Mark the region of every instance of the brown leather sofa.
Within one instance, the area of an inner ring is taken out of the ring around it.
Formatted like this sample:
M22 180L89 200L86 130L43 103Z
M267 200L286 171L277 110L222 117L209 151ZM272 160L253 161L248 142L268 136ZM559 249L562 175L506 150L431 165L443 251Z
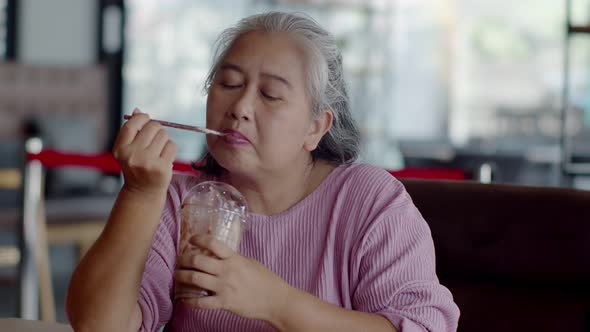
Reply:
M495 332L520 331L590 331L590 192L563 188L547 188L492 184L483 184L467 181L429 181L404 179L404 183L414 202L430 225L436 249L438 274L441 282L451 290L461 311L459 331Z

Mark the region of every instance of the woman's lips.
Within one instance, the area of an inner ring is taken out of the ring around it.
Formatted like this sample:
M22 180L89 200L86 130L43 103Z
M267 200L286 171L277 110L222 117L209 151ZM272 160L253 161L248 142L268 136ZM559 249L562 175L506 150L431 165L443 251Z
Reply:
M222 132L226 134L223 138L225 142L232 144L250 144L250 142L247 137L246 137L241 133L238 131L230 129L226 129L222 131Z

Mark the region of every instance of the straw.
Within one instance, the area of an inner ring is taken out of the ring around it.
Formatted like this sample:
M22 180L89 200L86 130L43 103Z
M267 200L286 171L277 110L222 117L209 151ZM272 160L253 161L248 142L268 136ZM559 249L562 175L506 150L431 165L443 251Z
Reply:
M225 136L226 134L210 129L194 126L192 126L166 121L152 119L152 121L154 121L160 123L161 125L173 128L192 131L220 136ZM124 115L124 120L129 120L132 116L128 115Z

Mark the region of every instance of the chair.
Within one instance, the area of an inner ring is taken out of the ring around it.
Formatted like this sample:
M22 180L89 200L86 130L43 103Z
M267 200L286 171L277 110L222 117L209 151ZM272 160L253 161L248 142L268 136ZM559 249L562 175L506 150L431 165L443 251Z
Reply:
M20 190L22 178L20 170L17 168L7 168L3 169L0 169L0 190L15 191ZM0 246L0 267L4 267L17 266L20 260L20 251L14 246ZM3 211L5 215L9 215L8 219L17 219L16 212L14 209L9 211Z
M38 301L40 301L41 319L47 321L55 321L55 309L53 288L51 282L51 271L48 253L49 244L73 244L78 247L79 257L83 256L102 231L114 200L112 196L62 198L58 200L44 197L45 169L59 166L55 161L43 154L42 143L39 138L29 138L26 143L27 156L24 169L22 212L20 278L21 276L20 299L20 317L27 319L38 319ZM61 166L74 166L66 160Z
M24 246L22 242L20 246L0 246L0 267L18 266L20 278L20 306L19 311L24 318L37 318L37 306L27 306L31 299L35 299L39 296L42 303L41 307L43 318L47 320L55 320L55 307L53 301L53 295L50 278L47 252L44 248L43 242L29 242L30 246ZM30 178L25 178L21 169L16 168L5 168L0 170L0 189L7 191L20 192L26 199L38 195L41 190L31 190ZM42 234L29 234L28 238L39 238L44 240L44 225L40 221L37 209L31 209L30 204L22 206L27 208L19 212L17 207L3 209L3 224L15 224L22 232L24 224L17 222L23 216L23 221L36 223L32 229ZM22 287L32 282L38 283L40 287ZM37 165L30 165L24 171L31 173Z
M45 200L43 193L44 177L39 163L33 162L27 164L25 171L27 175L23 193L24 198L22 214L11 210L4 214L9 214L8 218L17 220L22 215L22 232L30 234L22 239L21 248L14 246L0 246L0 267L19 266L20 282L20 306L18 310L21 317L29 319L39 318L37 297L40 301L41 319L50 322L55 321L56 314L54 293L52 285L49 252L49 245L74 244L78 250L78 257L82 257L90 247L103 229L106 218L109 209L101 215L95 212L83 215L64 211L80 211L81 207L88 206L89 199L55 200ZM0 170L0 189L20 190L22 174L18 169ZM103 198L99 206L107 206L112 199Z
M442 283L450 289L460 309L459 332L518 331L590 331L590 233L590 191L575 190L568 188L555 188L500 184L483 184L472 181L440 181L401 179L413 201L430 226L436 250L436 265L438 276Z
M103 195L86 197L48 198L44 197L45 170L64 167L89 168L111 174L120 174L120 166L111 153L85 154L43 149L41 140L37 138L29 138L26 143L27 156L24 169L23 208L21 263L21 318L37 319L38 299L41 303L41 320L55 321L55 311L53 289L51 285L48 246L52 244L74 244L78 247L79 257L83 256L102 232L115 199L114 195ZM175 162L174 171L189 172L193 170L189 163Z

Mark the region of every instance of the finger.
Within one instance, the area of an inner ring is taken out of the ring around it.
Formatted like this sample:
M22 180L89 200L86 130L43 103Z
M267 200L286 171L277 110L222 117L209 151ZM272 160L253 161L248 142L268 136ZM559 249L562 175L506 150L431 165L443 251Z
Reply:
M164 147L168 141L169 137L166 131L162 128L158 131L149 145L147 150L149 154L160 156L161 153Z
M174 160L176 156L177 150L177 146L172 140L168 140L165 145L160 155L161 159L162 159L167 162L172 163Z
M219 258L203 255L199 255L193 258L192 264L193 268L211 275L217 276L221 273L223 265Z
M120 130L115 142L114 146L115 148L121 146L131 144L135 138L137 134L149 121L149 115L142 113L134 113L134 115L124 124Z
M196 270L200 260L207 257L212 255L208 250L200 248L195 248L187 253L180 256L177 260L177 266L182 267L180 268L194 269Z
M200 309L225 309L222 304L220 297L216 295L211 295L213 296L208 296L196 298L187 298L182 300L182 302L192 307Z
M156 135L162 128L161 124L155 121L149 121L139 132L134 139L132 144L136 144L138 148L144 149L148 147L154 139Z
M226 259L230 257L236 253L228 246L226 244L210 235L202 235L198 234L200 235L195 235L190 238L189 242L194 244L198 246L209 250L216 256L222 259Z
M216 292L219 282L217 277L210 275L206 273L192 270L178 269L175 272L175 278L176 282L186 285L194 286L198 287L214 292Z

